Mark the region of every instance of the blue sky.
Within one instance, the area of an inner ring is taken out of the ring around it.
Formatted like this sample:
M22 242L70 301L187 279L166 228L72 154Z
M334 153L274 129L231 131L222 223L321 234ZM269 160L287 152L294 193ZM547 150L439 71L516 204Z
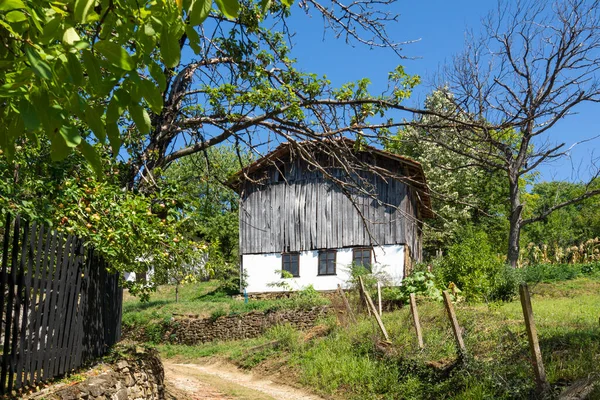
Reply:
M496 4L495 0L455 0L451 1L433 0L416 2L399 1L394 7L400 15L398 21L389 27L388 33L392 41L419 41L404 46L403 55L412 59L400 59L392 51L384 49L370 49L361 45L349 45L328 31L324 32L322 19L317 12L309 12L308 16L298 6L297 1L293 6L292 18L289 22L290 31L298 33L293 40L292 56L298 59L298 69L327 76L335 86L351 81L366 77L372 81L372 89L375 93L385 88L388 72L401 63L408 74L419 74L425 82L415 92L410 102L421 103L431 88L427 83L428 77L435 73L442 64L463 48L465 29L479 30L480 21ZM596 140L575 146L569 159L542 166L540 180L564 179L577 181L588 177L590 162L595 150L599 150L600 138ZM600 110L600 105L588 105L580 108L580 114L569 117L557 125L548 138L552 142L566 142L566 148L577 142L600 134L596 116Z

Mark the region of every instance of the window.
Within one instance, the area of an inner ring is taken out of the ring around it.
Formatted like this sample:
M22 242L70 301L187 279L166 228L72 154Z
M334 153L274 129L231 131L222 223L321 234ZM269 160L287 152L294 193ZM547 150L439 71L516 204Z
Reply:
M353 248L353 263L356 265L361 265L369 271L371 271L371 258L372 248Z
M319 252L319 264L318 275L336 275L336 269L335 265L336 261L336 250L324 250Z
M288 272L295 277L299 277L299 253L283 253L282 256L282 270Z

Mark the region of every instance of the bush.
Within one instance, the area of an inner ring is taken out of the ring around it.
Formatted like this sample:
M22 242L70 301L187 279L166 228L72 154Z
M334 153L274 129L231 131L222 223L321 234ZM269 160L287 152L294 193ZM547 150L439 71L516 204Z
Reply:
M435 283L435 277L431 272L423 271L417 271L412 274L404 278L400 287L384 287L382 290L382 298L386 300L398 300L407 303L411 293L422 295L436 301L442 301L442 292Z
M443 285L447 286L452 282L462 291L467 300L474 300L489 299L492 295L497 276L505 270L504 264L493 251L486 233L481 231L476 231L472 227L468 227L460 233L461 241L452 245L449 249L447 256L436 262L435 271Z
M516 269L506 264L494 277L489 295L490 300L511 301L518 293L519 289L519 285L523 280L523 269Z
M552 282L570 280L582 276L600 276L600 263L591 263L587 264L541 264L533 265L522 268L523 280L530 283L545 282Z

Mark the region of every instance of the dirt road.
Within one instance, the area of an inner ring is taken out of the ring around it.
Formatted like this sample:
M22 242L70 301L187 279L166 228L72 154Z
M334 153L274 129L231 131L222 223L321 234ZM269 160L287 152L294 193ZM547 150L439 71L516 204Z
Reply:
M235 399L260 400L324 400L320 397L309 394L299 389L276 383L268 379L256 377L249 373L244 372L230 365L217 363L205 364L176 364L164 359L165 378L167 390L167 398L173 400L231 400Z

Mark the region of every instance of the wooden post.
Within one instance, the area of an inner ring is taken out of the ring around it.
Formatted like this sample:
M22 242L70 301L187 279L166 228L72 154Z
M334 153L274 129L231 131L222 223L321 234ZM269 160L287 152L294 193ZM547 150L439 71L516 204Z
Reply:
M367 307L370 308L384 337L386 341L390 342L389 336L385 327L379 315L369 294L364 288L363 282L361 277L359 277L359 281L360 281L363 292L367 302Z
M538 339L537 331L535 326L530 296L527 284L523 282L520 286L520 297L530 348L532 358L531 360L534 370L537 389L539 393L545 392L549 389L549 385L547 381Z
M378 307L379 315L382 316L382 304L381 287L381 283L379 282L377 283L378 299Z
M421 328L417 309L415 295L416 294L412 293L410 295L410 303L411 311L418 341L419 348L423 350L424 346Z
M364 283L363 282L362 277L359 276L360 289L360 293L361 297L364 301L366 305L367 311L370 317L371 313L371 312L368 301L365 295L366 291L364 287Z
M340 284L338 284L338 292L342 298L343 301L349 317L352 322L355 323L357 322L355 317L351 309L348 301L342 289Z
M447 291L443 291L443 295L446 309L451 323L453 332L455 337L460 354L461 357L465 355L466 351L460 328L456 316L450 297L449 293Z

